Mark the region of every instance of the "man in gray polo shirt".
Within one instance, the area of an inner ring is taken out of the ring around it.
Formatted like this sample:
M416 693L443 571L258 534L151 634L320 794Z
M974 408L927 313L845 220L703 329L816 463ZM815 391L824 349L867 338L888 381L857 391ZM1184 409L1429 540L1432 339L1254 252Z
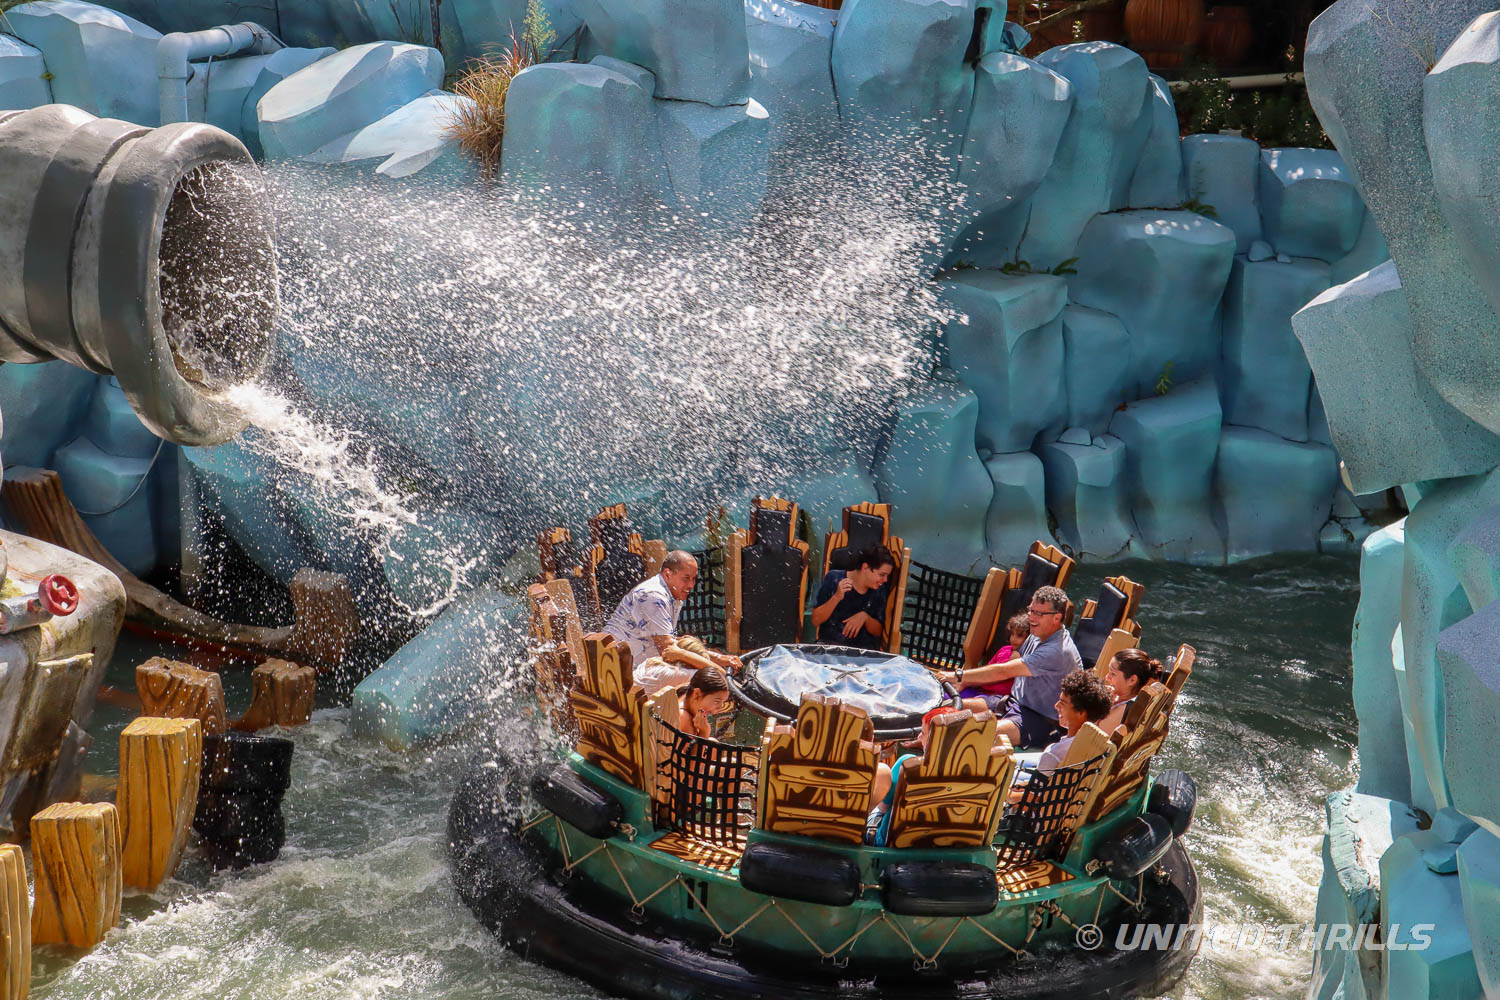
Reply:
M1044 586L1035 591L1027 610L1031 633L1016 657L1005 663L987 665L963 673L963 684L980 684L1016 677L1010 703L997 728L997 735L1006 735L1017 748L1043 747L1058 739L1062 731L1056 716L1056 706L1063 678L1083 665L1071 635L1063 625L1063 617L1068 601L1066 593L1058 587ZM953 675L945 674L945 679L954 680Z

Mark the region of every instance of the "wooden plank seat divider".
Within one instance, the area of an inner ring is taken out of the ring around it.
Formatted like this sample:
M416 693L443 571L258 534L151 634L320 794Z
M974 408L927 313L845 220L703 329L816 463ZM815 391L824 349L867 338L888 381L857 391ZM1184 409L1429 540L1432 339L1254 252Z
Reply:
M801 700L794 726L775 725L762 738L762 769L756 801L756 826L766 831L858 845L863 842L878 757L875 745L867 738L873 731L867 713L834 697L807 693Z
M1139 636L1124 630L1116 628L1111 631L1101 647L1092 667L1094 673L1102 679L1106 676L1109 664L1116 654L1126 649L1139 647Z
M642 536L631 527L625 503L619 503L604 508L588 521L591 543L582 558L582 580L584 587L592 591L591 602L598 610L600 626L607 620L627 593L649 576L647 548ZM652 542L658 570L666 549L661 542Z
M138 692L141 698L143 715L182 718L196 718L202 723L204 735L223 733L227 727L222 681L218 674L193 667L189 664L154 656L136 667L135 675Z
M24 1000L29 991L32 967L31 956L31 910L24 854L19 846L12 844L0 844L0 1000Z
M904 541L890 532L892 509L890 504L863 502L857 505L846 506L842 513L842 530L825 534L822 573L825 577L833 569L849 571L858 568L857 556L871 545L880 545L887 549L896 561L889 583L884 622L884 649L888 652L900 652L902 645L902 628L912 551L904 545Z
M293 727L308 724L313 709L316 690L316 670L283 659L270 659L251 670L252 702L244 715L232 724L234 730L252 732L272 726Z
M1017 764L1008 739L996 740L996 719L988 712L959 711L938 717L932 722L928 746L920 764L901 768L892 805L887 845L891 847L979 847L991 842Z
M1086 814L1086 822L1098 819L1127 801L1148 781L1150 761L1162 746L1168 734L1170 717L1181 689L1191 675L1196 655L1194 648L1185 644L1180 646L1165 682L1153 682L1147 685L1136 698L1111 740L1115 753L1114 763Z
M1139 638L1141 630L1135 616L1145 592L1144 586L1121 575L1107 578L1102 583L1097 597L1086 600L1082 607L1073 637L1084 663L1100 670L1109 663L1103 652L1113 642L1117 642L1114 633L1118 631ZM1117 645L1110 655L1125 647Z
M120 736L120 777L117 792L117 806L123 835L121 871L124 884L150 891L177 871L196 809L203 752L202 726L198 719L141 716L125 727Z
M123 889L121 862L121 841L118 812L112 803L55 803L31 817L31 833L35 890L31 929L32 944L59 944L88 949L95 947L119 920Z
M584 659L567 695L580 732L575 748L581 757L627 784L651 791L650 775L643 769L647 698L642 687L634 682L631 654L628 646L605 633L591 633L583 637Z
M726 591L725 595L726 649L733 654L778 643L794 643L800 639L807 587L809 544L795 537L799 508L794 502L778 497L752 499L749 529L735 531L730 537L726 559Z
M1007 807L996 832L997 878L1002 893L1014 894L1069 880L1074 877L1055 863L1065 856L1109 775L1116 753L1109 736L1092 723L1086 723L1075 737L1060 768L1048 774L1034 773L1016 804Z

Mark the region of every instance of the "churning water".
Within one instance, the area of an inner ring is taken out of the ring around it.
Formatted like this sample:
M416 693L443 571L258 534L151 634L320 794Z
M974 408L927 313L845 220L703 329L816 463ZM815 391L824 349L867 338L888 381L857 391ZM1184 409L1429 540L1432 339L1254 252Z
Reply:
M318 511L375 558L422 562L433 585L404 603L408 613L427 614L494 573L502 558L547 524L567 523L620 498L670 509L669 537L685 538L718 502L788 487L802 477L869 465L884 415L936 356L933 333L947 318L928 281L949 189L892 163L791 172L770 211L733 227L662 213L603 219L576 205L536 205L459 191L440 196L281 167L266 175L277 214L283 317L275 360L265 377L231 396L252 424L239 445L257 458L270 494ZM330 705L295 733L294 783L285 803L289 841L279 861L242 873L216 873L194 858L158 893L127 898L124 924L88 956L40 949L34 997L369 998L594 997L594 990L500 950L457 900L447 880L443 817L470 740L406 756L349 737L347 709ZM1353 781L1348 639L1357 579L1353 561L1306 557L1224 570L1133 564L1124 570L1149 587L1143 611L1148 649L1162 658L1186 641L1200 651L1161 764L1186 768L1200 784L1200 817L1190 840L1210 921L1276 924L1312 919L1324 794ZM1268 948L1202 955L1178 995L1203 998L1300 997L1312 957ZM522 702L515 663L493 678L491 728L529 739L509 710ZM99 710L91 769L108 771L125 713ZM110 682L130 689L132 665L149 652L122 642ZM1093 593L1106 568L1085 565L1074 577L1077 595ZM230 676L231 713L249 701L243 678Z
M404 756L349 737L345 708L319 710L311 725L288 733L297 741L293 784L285 800L289 843L277 862L239 873L216 873L194 857L157 894L126 897L124 924L90 955L40 948L34 998L171 997L183 1000L328 1000L598 997L595 990L508 953L496 945L453 894L445 865L445 810L470 741ZM1071 590L1091 594L1104 575L1122 570L1148 587L1142 614L1147 649L1157 656L1187 641L1200 651L1160 763L1190 772L1200 787L1199 816L1187 842L1201 878L1206 920L1273 925L1311 921L1316 897L1323 796L1354 780L1348 638L1355 600L1356 565L1350 560L1309 556L1217 570L1152 564L1080 567ZM1175 996L1208 1000L1302 997L1311 966L1310 953L1267 946L1238 952L1203 950ZM106 769L128 714L102 707L94 727L94 767ZM148 653L125 637L109 682L128 688L131 664ZM245 675L228 674L231 715L249 704ZM524 741L527 728L502 709L487 725Z

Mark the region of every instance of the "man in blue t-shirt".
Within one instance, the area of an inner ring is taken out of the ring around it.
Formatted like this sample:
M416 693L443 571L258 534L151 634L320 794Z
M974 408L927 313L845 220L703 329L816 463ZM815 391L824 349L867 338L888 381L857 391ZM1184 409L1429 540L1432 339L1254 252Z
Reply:
M812 614L818 641L826 644L851 646L868 649L882 649L888 591L887 583L895 567L895 558L885 546L875 545L859 553L857 568L849 571L831 570L824 578L817 594Z
M1082 665L1081 656L1062 620L1069 600L1064 590L1054 586L1043 586L1034 593L1027 610L1031 634L1015 657L1003 664L990 664L963 672L963 684L986 683L1011 677L1016 678L1009 705L997 728L997 735L1005 735L1016 748L1042 748L1060 738L1063 732L1057 717L1056 706L1063 678ZM943 673L941 677L952 682L958 680L954 673Z

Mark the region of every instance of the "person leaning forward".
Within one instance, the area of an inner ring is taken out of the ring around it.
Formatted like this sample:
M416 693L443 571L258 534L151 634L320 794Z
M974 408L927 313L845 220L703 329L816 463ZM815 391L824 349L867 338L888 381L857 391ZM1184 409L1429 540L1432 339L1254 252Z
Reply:
M1083 664L1071 635L1062 625L1068 599L1062 588L1044 585L1035 592L1027 610L1030 632L1018 655L1004 663L990 664L963 672L963 684L980 684L1012 677L1017 678L1008 707L997 727L997 737L1004 734L1017 748L1044 747L1060 738L1063 732L1055 714L1063 678ZM941 676L952 684L959 680L954 672L942 672Z
M635 679L650 691L654 685L682 686L699 670L710 665L733 671L741 666L739 658L710 650L699 640L691 636L677 636L677 624L684 602L696 582L699 570L696 559L684 550L672 550L664 558L660 572L639 584L626 594L605 624L604 631L629 646L635 668Z

